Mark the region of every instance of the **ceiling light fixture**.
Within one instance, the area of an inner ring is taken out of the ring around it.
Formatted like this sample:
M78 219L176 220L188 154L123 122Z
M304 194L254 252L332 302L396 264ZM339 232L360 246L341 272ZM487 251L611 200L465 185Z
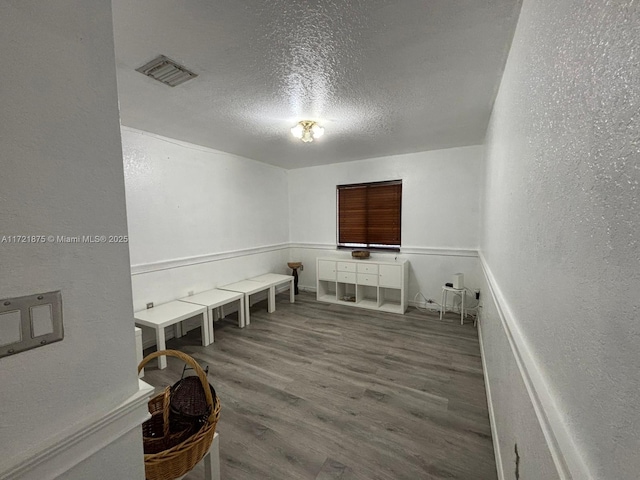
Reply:
M306 120L298 122L298 124L291 129L291 132L294 137L300 139L304 142L307 143L319 138L324 134L324 128L319 125L314 121Z

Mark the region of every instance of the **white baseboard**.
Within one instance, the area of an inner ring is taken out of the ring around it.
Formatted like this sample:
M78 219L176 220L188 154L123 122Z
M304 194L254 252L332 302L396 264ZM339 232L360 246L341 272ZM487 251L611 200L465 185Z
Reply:
M483 272L485 276L492 300L495 304L502 327L507 337L518 368L523 380L548 447L561 480L590 480L594 478L589 471L582 455L574 441L572 436L549 388L545 377L519 328L518 324L481 251L479 256Z
M482 333L482 320L480 317L477 323L479 340L486 393L490 421L496 466L498 476L498 480L505 480L500 446L498 432L495 417L494 407L492 399L490 381L487 368Z
M143 381L139 381L139 387L138 391L115 408L105 413L98 412L99 418L88 419L73 426L27 451L19 458L11 458L5 463L0 464L0 480L52 480L67 472L84 460L104 448L135 428L139 427L149 416L147 402L154 389Z

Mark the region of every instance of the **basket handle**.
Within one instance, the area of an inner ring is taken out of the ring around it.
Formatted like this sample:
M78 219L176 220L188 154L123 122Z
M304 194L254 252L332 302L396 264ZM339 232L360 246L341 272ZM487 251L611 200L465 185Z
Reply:
M180 359L193 368L200 380L204 390L206 400L211 412L208 418L209 422L213 422L215 418L213 399L207 378L205 373L198 363L190 356L180 351L174 350L162 350L151 353L142 360L138 366L138 374L144 366L152 360L160 356L172 356Z
M170 422L169 418L170 408L169 409L170 403L170 388L166 387L164 392L163 399L163 439L167 439L169 435L169 430Z

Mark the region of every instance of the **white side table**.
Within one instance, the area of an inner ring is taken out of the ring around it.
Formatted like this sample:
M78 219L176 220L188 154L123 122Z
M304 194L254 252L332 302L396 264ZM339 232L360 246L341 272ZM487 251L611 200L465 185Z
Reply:
M245 321L245 325L250 325L250 296L261 291L270 291L270 285L266 283L249 280L244 280L239 282L218 287L218 289L243 293L244 295L245 306L244 311ZM268 310L271 314L271 304L270 301Z
M444 313L446 313L446 304L447 300L448 292L461 295L461 325L463 325L464 321L465 307L464 309L465 301L465 289L456 289L451 287L443 286L442 289L441 303L440 316L441 321ZM453 303L452 306L453 309Z
M238 326L244 329L244 295L243 293L217 289L213 289L197 294L179 299L179 301L203 306L207 307L208 311L209 337L211 343L215 342L214 333L214 311L218 308L230 303L239 302Z
M179 301L173 301L152 308L134 313L134 321L136 325L147 327L155 329L157 350L166 350L165 335L164 328L174 325L178 326L179 322L200 315L202 319L201 325L202 345L206 346L210 344L209 333L209 325L207 308L203 306ZM160 356L158 359L158 368L162 369L166 368L167 364L166 356ZM176 333L181 332L181 329L176 328Z
M294 277L289 275L284 275L271 273L267 273L256 277L250 278L249 280L268 284L270 288L269 289L268 312L271 313L275 310L275 287L284 284L288 285L290 293L290 303L295 303L295 294Z

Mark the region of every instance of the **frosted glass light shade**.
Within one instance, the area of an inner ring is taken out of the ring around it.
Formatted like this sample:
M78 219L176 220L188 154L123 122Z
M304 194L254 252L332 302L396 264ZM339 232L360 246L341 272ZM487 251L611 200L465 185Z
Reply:
M304 130L303 126L300 123L290 129L292 134L295 138L302 139L303 137Z
M324 128L318 125L319 124L314 124L311 129L312 133L314 138L317 139L323 136L324 134Z
M324 128L318 125L315 121L307 120L300 121L295 127L291 128L291 132L294 137L299 139L306 143L312 142L313 140L321 137L324 133Z

